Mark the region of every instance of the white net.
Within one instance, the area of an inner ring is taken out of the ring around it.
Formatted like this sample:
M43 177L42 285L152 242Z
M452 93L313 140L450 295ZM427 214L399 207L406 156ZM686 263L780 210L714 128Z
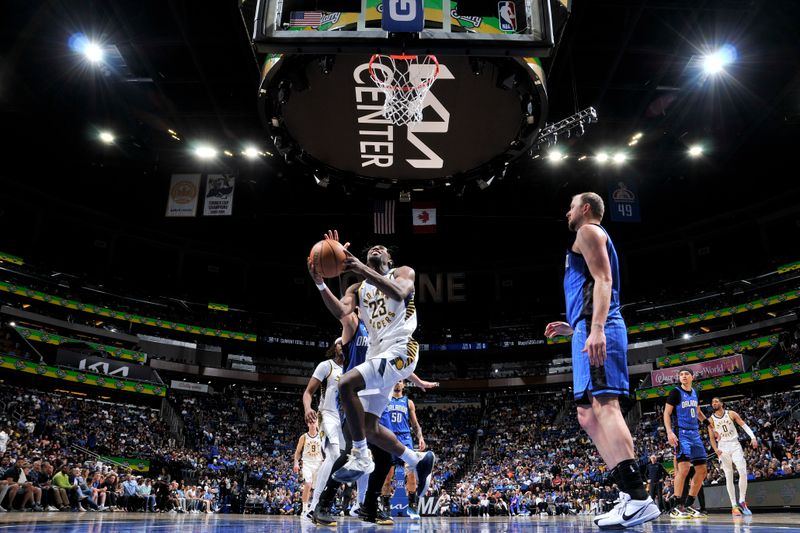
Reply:
M421 121L425 97L439 73L439 65L435 56L431 55L420 56L412 55L386 55L374 54L370 62L369 71L372 79L385 95L383 115L394 124L401 126Z

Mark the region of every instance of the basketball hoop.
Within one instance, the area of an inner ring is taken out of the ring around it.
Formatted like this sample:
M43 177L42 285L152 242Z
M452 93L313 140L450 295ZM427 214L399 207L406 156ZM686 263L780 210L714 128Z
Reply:
M401 126L421 121L424 99L439 74L439 63L434 55L419 56L415 55L388 55L374 54L371 59L369 65L370 76L378 88L384 93L385 97L383 116L394 124Z

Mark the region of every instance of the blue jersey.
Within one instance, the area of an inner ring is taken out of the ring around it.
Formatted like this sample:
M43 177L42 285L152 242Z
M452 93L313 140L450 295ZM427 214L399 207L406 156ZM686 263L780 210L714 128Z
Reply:
M693 388L688 392L679 385L671 391L668 398L667 403L674 406L672 418L673 427L683 431L699 431L699 422L697 417L698 405L698 397L697 393Z
M389 402L380 419L380 424L392 431L395 435L404 434L410 434L409 415L409 398L405 395L399 398L391 397Z
M564 288L566 301L567 321L574 329L581 320L587 319L591 321L593 310L593 300L594 280L582 255L574 252L570 248L567 253L564 281ZM606 246L610 264L612 279L612 287L608 315L608 319L621 318L619 298L620 280L617 254L610 237L604 228L598 224L597 225L607 236Z
M353 336L347 344L345 352L344 373L365 362L369 339L367 330L363 322L359 320L358 325Z

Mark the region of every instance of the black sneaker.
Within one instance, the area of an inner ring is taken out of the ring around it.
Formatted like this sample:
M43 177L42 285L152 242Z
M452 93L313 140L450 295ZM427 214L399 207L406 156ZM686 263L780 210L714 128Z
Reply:
M364 513L362 519L366 522L374 523L377 525L386 525L388 526L395 525L390 515L379 508L377 500L372 502L366 502L360 507L359 511Z
M332 515L330 511L330 505L323 505L320 501L317 505L313 511L312 519L315 524L324 526L335 527L336 525L336 521Z
M435 454L431 451L427 451L419 462L416 467L418 485L416 493L419 498L422 498L426 493L429 487L432 476L433 470L436 460Z

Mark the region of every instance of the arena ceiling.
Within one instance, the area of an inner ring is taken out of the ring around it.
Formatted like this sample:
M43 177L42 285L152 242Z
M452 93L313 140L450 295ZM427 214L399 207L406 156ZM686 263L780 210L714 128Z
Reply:
M713 279L761 269L792 256L800 246L795 157L800 134L800 8L795 1L737 0L577 0L553 60L545 60L552 122L592 105L601 119L580 137L559 140L566 159L555 165L544 157L520 160L483 190L474 183L412 193L412 199L437 202L438 232L431 236L412 236L409 204L399 204L396 235L377 237L372 232L371 199L397 198L397 192L335 183L323 189L307 171L265 154L253 162L238 155L244 145L252 143L265 153L270 147L256 110L260 62L249 43L255 2L123 1L50 0L5 3L0 21L0 116L6 133L3 137L2 248L56 268L160 291L229 295L228 301L256 302L255 294L275 291L283 302L297 287L276 287L282 277L304 283L303 257L322 231L334 225L359 247L380 240L397 246L401 260L430 272L496 270L525 281L543 279L542 298L559 307L557 283L567 234L563 217L571 194L589 189L608 194L609 186L623 181L636 188L641 200L641 224L610 224L630 267L648 271L625 282L639 295L657 278L666 285ZM174 221L163 216L171 173L222 169L239 175L233 217ZM70 47L70 38L79 32L103 44L106 63L92 66ZM702 57L724 45L734 46L738 58L716 77L703 74ZM203 140L235 154L212 163L198 163L191 149ZM603 150L627 152L625 164L598 165L596 155ZM113 130L116 143L107 147L96 140L99 130ZM704 156L693 159L686 152L695 143L704 145Z

